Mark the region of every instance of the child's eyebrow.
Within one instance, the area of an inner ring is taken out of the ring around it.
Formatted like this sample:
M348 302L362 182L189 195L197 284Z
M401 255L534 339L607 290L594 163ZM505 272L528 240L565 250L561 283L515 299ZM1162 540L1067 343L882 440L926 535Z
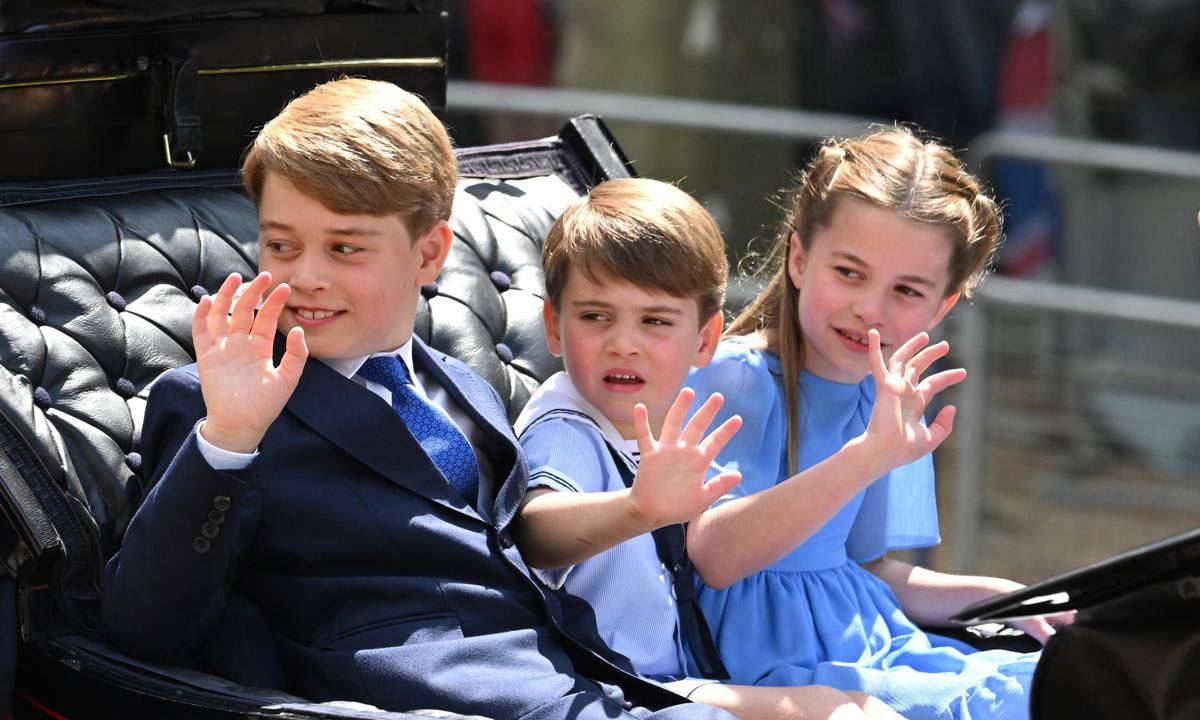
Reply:
M675 315L681 315L684 311L678 308L667 305L651 305L647 306L640 306L633 309L640 313L662 314ZM591 300L585 299L572 301L571 305L576 308L592 308L610 310L617 306L613 303L597 300Z
M932 280L918 275L903 275L898 278L899 281L913 285L919 285L931 287L936 287L936 283ZM865 268L871 267L868 263L852 253L847 251L833 251L833 255L844 259Z
M683 314L682 310L678 308L669 306L661 306L653 305L640 308L643 313L678 315Z
M377 236L382 234L379 230L351 226L346 227L331 228L326 231L327 235L346 237L356 237ZM273 230L287 232L294 232L294 227L290 224L279 221L269 220L263 220L260 223L260 231Z

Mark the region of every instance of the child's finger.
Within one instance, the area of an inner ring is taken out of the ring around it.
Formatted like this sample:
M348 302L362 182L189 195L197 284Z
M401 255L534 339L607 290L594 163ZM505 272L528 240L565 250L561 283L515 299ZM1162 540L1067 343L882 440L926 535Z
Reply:
M894 368L901 368L905 366L921 348L925 347L928 343L929 337L927 333L921 332L905 341L892 355L890 359L890 366Z
M872 329L868 331L868 354L871 372L877 386L882 387L886 380L888 371L882 353L880 336L877 330Z
M206 295L200 299L194 312L192 330L193 347L194 353L198 355L201 349L209 345L208 316L212 310L213 302L212 297Z
M290 294L290 286L285 283L281 284L272 290L260 307L254 319L251 334L270 340L275 333L278 323L278 319Z
M659 442L663 444L675 444L679 439L682 426L695 394L693 390L685 387L680 392L668 411L659 434Z
M921 376L938 360L946 356L949 352L949 343L942 341L925 348L916 354L906 365L906 379L915 384L920 381Z
M287 383L293 389L297 386L308 356L308 350L303 330L300 326L290 329L286 339L286 348L277 370Z
M262 271L249 284L245 285L240 295L234 300L229 321L229 334L245 334L250 332L254 320L255 310L262 299L264 293L270 282L270 274Z
M960 368L956 368L937 373L927 378L917 386L917 390L926 403L930 402L933 397L947 388L962 382L967 376L967 370Z
M941 409L933 421L928 427L930 434L932 444L928 451L931 452L937 448L952 432L957 409L952 405L947 405Z
M712 393L692 417L684 428L680 438L686 445L693 446L699 444L723 403L723 396L719 393Z
M634 407L634 422L635 436L638 445L639 451L643 456L654 449L655 443L649 424L648 413L645 405L641 403L637 403Z
M218 338L227 336L229 332L229 312L235 293L242 283L242 277L236 273L231 273L222 284L216 295L212 297L212 306L207 315L208 330L211 337Z
M711 506L711 504L729 492L741 482L742 478L740 471L734 470L726 470L707 482L704 487L704 493L705 507Z
M728 419L702 441L699 446L711 463L740 428L742 424L742 417L735 415Z

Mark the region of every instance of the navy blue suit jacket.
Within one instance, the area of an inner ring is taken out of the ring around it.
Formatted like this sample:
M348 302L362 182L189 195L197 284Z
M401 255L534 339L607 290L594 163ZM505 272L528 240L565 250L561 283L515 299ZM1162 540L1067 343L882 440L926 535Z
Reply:
M260 444L260 455L245 471L214 471L199 453L193 428L205 413L195 366L169 372L152 388L142 435L143 468L151 488L107 569L101 621L108 637L131 653L159 660L175 660L215 628L231 591L246 596L266 614L293 691L315 700L357 700L391 710L430 708L502 718L611 718L628 710L645 717L651 708L664 708L682 699L624 672L576 639L579 632L598 643L594 627L567 629L558 597L542 592L515 547L509 529L525 491L528 470L499 398L488 384L458 361L432 350L416 339L413 362L433 376L490 437L485 451L496 473L496 488L485 513L463 503L386 402L321 363L310 359L291 398ZM715 709L685 703L659 714L729 718Z

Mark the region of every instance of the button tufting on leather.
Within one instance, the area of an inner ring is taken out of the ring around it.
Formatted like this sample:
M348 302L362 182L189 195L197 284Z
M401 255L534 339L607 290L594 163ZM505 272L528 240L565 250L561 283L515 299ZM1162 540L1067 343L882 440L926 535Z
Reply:
M503 362L507 364L512 362L514 358L514 355L511 349L504 343L496 343L495 348L497 354Z
M35 324L42 325L46 323L47 319L45 311L39 306L35 304L31 304L28 308L28 316Z
M507 274L498 270L490 272L489 276L494 286L501 292L507 291L511 287L512 283L511 277Z
M33 397L35 404L42 408L50 407L52 399L48 391L44 388L39 386L34 389L33 393Z
M137 389L133 382L126 378L122 377L117 379L114 385L117 393L123 397L128 398L134 397L137 393Z
M111 307L120 312L126 310L126 301L120 294L115 291L110 291L105 294L105 298Z
M125 462L128 467L135 472L140 472L142 461L141 453L133 452L125 454Z
M200 285L194 285L189 289L194 300L198 302L201 299L208 294L207 289Z
M437 282L433 282L422 286L420 290L422 296L428 300L439 295L439 287Z

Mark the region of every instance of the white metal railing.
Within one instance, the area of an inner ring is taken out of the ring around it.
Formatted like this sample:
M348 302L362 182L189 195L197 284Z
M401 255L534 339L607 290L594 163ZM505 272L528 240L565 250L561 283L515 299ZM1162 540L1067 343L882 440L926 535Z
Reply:
M816 139L831 135L854 135L884 121L875 118L716 102L635 95L601 91L507 85L451 80L447 87L447 108L454 110L492 111L564 118L585 113L599 114L607 120L619 120L734 133L804 139Z
M955 477L954 530L950 549L953 569L959 572L973 572L977 568L979 551L979 520L982 508L986 414L987 343L989 310L1004 308L1016 308L1171 327L1200 332L1200 302L1183 301L1122 292L1061 285L994 276L988 279L956 321L953 346L973 378L962 386L960 404L965 410L957 416L955 433L958 450Z

